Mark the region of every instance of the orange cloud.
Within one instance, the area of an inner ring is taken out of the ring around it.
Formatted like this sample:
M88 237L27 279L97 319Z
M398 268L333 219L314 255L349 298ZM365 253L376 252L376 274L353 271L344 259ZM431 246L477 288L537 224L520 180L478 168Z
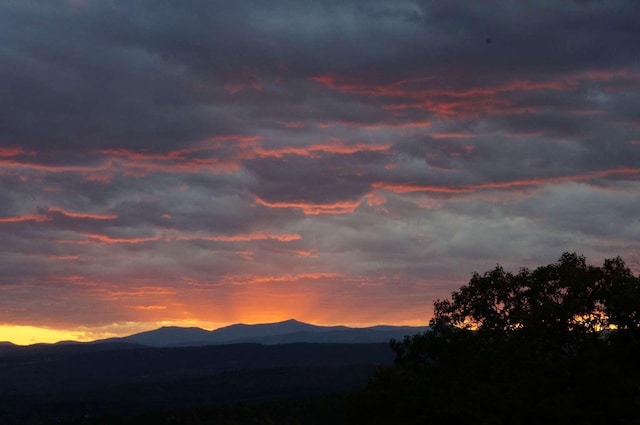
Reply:
M169 230L149 237L113 237L108 235L96 233L81 233L83 239L72 239L58 240L59 243L81 245L85 245L94 243L101 244L141 244L160 241L167 243L175 241L207 241L231 243L240 242L263 241L271 240L281 242L291 242L303 239L301 235L294 233L283 233L257 232L246 234L224 235L192 234L173 230ZM237 251L238 254L248 258L251 256L250 251Z
M607 84L608 82L614 86L605 86L605 91L616 91L617 89L616 85L620 82L630 82L632 87L636 87L638 82L640 82L640 73L631 70L631 69L621 68L623 69L605 70L591 70L567 76L560 84L564 84L565 87L574 88L587 81ZM617 87L630 87L624 85L620 86Z
M212 141L217 142L225 142L230 141L237 142L243 144L254 144L264 139L262 136L251 135L235 134L227 134L223 135L219 135L207 140L200 143L206 145Z
M255 233L247 234L225 235L180 235L175 237L176 240L203 240L208 241L231 242L242 242L268 240L276 240L282 242L289 242L302 239L302 236L298 234L276 234L265 232L257 232Z
M48 259L57 260L67 261L78 260L80 257L80 255L69 255L65 256L59 255L48 255L47 257Z
M47 222L53 219L52 214L58 214L63 215L67 217L81 219L104 220L111 220L119 218L115 215L102 214L86 213L73 212L53 207L50 207L45 210L46 212L35 214L29 214L18 216L0 218L0 223L8 223L27 222L31 221L36 222Z
M32 151L26 151L22 148L18 147L0 147L0 157L4 158L8 158L21 155L28 155L32 156L36 153Z
M263 148L258 148L251 152L250 156L265 157L273 157L280 158L286 155L293 155L313 157L317 157L322 153L338 154L347 155L362 152L384 152L391 148L391 144L379 145L374 145L363 143L348 144L339 140L333 140L333 143L319 144L314 144L302 147L288 146L284 147L267 149Z
M423 192L446 193L467 193L480 190L501 189L505 189L517 187L538 186L553 183L558 183L570 181L580 181L589 180L595 178L612 176L617 175L624 175L631 176L640 175L640 169L630 168L619 168L621 169L602 170L581 174L565 176L550 177L526 179L522 179L500 182L492 182L469 185L457 186L448 186L426 185L407 183L396 183L376 182L372 184L372 187L387 190L398 193Z
M472 192L473 190L469 188L440 186L434 185L425 185L409 183L399 183L375 182L371 186L376 189L382 189L397 193L425 192L444 193L463 193Z
M94 292L100 295L101 298L112 299L118 299L134 297L159 296L173 295L177 294L175 290L170 288L158 286L142 286L126 289L128 290L119 289L115 287L111 288L95 288Z
M36 222L43 222L50 221L51 217L46 215L40 214L28 214L26 215L0 218L0 223L10 223L27 222L31 221Z
M314 81L331 88L339 91L363 95L374 96L406 96L407 90L400 87L400 82L383 85L377 85L364 83L333 75L320 75L310 78Z
M195 158L187 157L191 154L207 150L203 148L199 149L188 149L176 151L172 151L164 154L152 154L121 149L115 150L102 150L100 153L114 157L118 157L118 160L113 162L124 175L131 176L144 176L153 172L180 173L196 173L201 171L205 171L214 174L219 174L226 173L238 170L241 166L237 161L231 160L224 161L215 157Z
M498 87L497 91L515 91L517 90L522 91L545 90L567 90L572 88L576 85L572 82L560 81L540 81L518 80L514 80L504 85Z
M18 161L11 159L0 159L0 167L3 167L13 169L28 170L54 173L65 172L73 172L87 174L108 171L113 168L113 163L109 161L104 161L99 164L94 166L62 165L50 165L33 162L28 162Z
M476 136L477 135L473 133L459 132L451 132L447 133L436 133L431 135L431 137L437 140L442 139L458 139L471 138Z
M294 250L294 252L297 256L302 257L314 257L317 251L318 250Z
M573 88L576 84L576 76L568 80L552 81L515 80L493 87L478 87L467 89L451 89L431 88L438 85L436 81L430 77L407 79L381 84L370 83L350 78L331 75L312 76L312 80L331 88L339 91L370 96L378 96L401 97L417 99L424 99L428 97L445 96L463 98L485 96L493 96L499 92L545 90L567 90Z
M76 243L81 244L89 242L95 242L103 244L139 244L158 241L162 238L160 235L149 237L121 238L116 238L108 236L108 235L92 233L83 233L82 235L88 239L84 241L63 241L69 243Z
M386 197L381 194L382 193L376 192L372 192L367 195L367 204L370 206L377 206L384 205L387 201Z
M181 157L180 154L186 151L175 151L164 154L150 153L142 151L135 151L127 149L103 149L98 152L108 156L125 157L132 160L168 160Z
M512 101L504 95L518 91L552 90L557 91L575 90L586 81L592 81L613 84L611 87L607 86L605 90L619 90L630 85L636 87L640 78L640 74L626 69L603 72L596 72L577 74L554 80L526 80L518 79L494 86L455 89L439 88L443 86L433 77L421 77L383 83L372 83L354 78L331 75L321 75L312 77L313 81L337 91L371 97L385 97L393 99L393 103L383 106L387 110L398 111L410 109L424 109L440 116L476 116L481 113L519 114L536 112L538 108L528 106L515 108ZM602 113L596 109L591 111L573 111L577 113Z
M134 309L141 310L166 310L167 308L166 306L162 305L136 305L138 306L133 306Z
M332 214L339 215L352 213L361 204L361 200L355 201L346 201L327 204L320 204L304 202L268 202L256 196L255 202L261 205L271 208L294 208L302 210L303 213L307 215L311 215Z
M431 122L426 120L419 121L409 121L387 122L381 122L370 124L364 124L352 121L340 121L340 124L345 126L361 128L371 130L395 129L418 128L428 127L431 126Z
M113 170L117 169L125 175L132 176L143 176L152 172L193 173L200 171L206 171L214 174L236 171L242 166L241 161L249 159L272 157L280 158L286 155L294 155L316 157L324 153L346 155L361 152L384 152L390 148L391 144L374 145L363 143L346 143L340 140L332 139L327 143L320 143L307 146L289 146L273 148L266 148L259 145L263 137L247 135L229 134L206 139L198 143L194 147L162 153L154 153L135 151L124 149L105 149L98 152L109 157L109 163L113 164ZM232 149L231 158L224 160L218 159L215 155L215 151L221 149ZM402 123L396 126L423 126L429 124L422 122ZM232 142L230 147L224 146ZM95 177L96 173L90 174Z
M228 276L223 279L223 282L233 285L256 285L270 283L293 282L304 280L333 279L345 277L342 273L326 272L317 272L315 273L309 273L289 274L274 276L242 275L234 275Z
M258 136L236 134L218 135L201 141L192 147L161 153L153 153L142 151L134 151L126 149L105 149L98 152L111 158L111 163L126 175L131 176L144 176L153 172L182 173L196 173L202 171L214 174L222 174L236 171L242 167L240 160L251 156L262 137ZM215 151L224 148L227 143L232 143L233 154L229 159L221 160L216 156Z
M57 213L68 217L75 218L83 219L102 220L113 220L118 218L118 215L104 214L99 214L85 213L73 212L57 208L47 208L48 213Z
M249 250L240 250L236 251L232 251L233 253L246 260L251 261L254 259L254 252Z

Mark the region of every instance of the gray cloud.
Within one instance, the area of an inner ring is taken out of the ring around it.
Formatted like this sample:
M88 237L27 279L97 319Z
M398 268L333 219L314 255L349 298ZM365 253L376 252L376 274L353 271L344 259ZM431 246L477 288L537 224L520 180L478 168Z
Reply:
M520 2L350 1L301 2L292 0L227 2L217 1L59 1L10 1L0 5L0 134L0 266L4 272L0 284L8 293L0 303L0 320L8 324L53 323L58 327L103 326L123 329L114 323L213 323L290 318L328 323L418 322L426 320L432 299L445 296L477 270L489 269L497 262L513 268L553 261L563 250L579 251L598 262L604 257L638 255L640 174L640 36L635 27L640 5L629 1Z

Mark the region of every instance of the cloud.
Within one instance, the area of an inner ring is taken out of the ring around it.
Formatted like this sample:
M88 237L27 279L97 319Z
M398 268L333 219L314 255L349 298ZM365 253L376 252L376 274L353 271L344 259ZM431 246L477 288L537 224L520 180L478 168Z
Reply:
M433 299L441 298L466 281L472 271L490 269L497 262L514 268L554 261L563 250L579 251L595 261L618 254L630 259L640 251L637 214L640 189L640 63L637 56L639 4L626 1L448 2L334 0L312 3L291 0L227 2L219 1L61 1L6 2L0 6L0 98L0 268L0 323L79 329L94 334L152 327L160 323L218 324L295 318L323 323L425 323Z

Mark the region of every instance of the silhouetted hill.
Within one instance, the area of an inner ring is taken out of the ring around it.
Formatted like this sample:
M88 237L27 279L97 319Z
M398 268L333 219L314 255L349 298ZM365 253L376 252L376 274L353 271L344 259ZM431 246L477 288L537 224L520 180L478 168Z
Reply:
M10 345L8 346L0 346L0 359L13 356L24 357L31 357L29 356L40 357L46 355L56 355L73 354L92 353L106 351L114 351L147 348L147 346L123 342L106 342L98 344L84 343L73 342L75 343L62 342L54 344L35 344L27 346Z
M376 367L393 364L394 356L388 344L311 344L303 343L280 345L241 344L198 347L155 348L117 343L42 345L18 347L0 357L0 423L42 423L41 418L62 417L66 418L109 413L127 414L172 408L179 409L211 404L264 401L282 398L289 399L309 397L363 388L372 376Z
M268 345L275 344L284 344L300 342L313 343L364 343L387 342L393 339L397 339L402 340L405 335L412 335L420 332L412 328L398 328L387 330L375 330L370 328L358 329L339 327L342 329L328 329L320 331L306 331L296 332L278 335L258 336L247 338L240 338L228 342L233 343L245 343L250 342Z
M20 346L18 346L10 342L0 342L0 354L4 352L9 352Z
M195 327L182 328L184 327L162 327L158 329L144 332L121 338L111 338L107 340L96 341L96 343L111 342L119 341L149 346L158 347L173 345L189 345L189 341L195 341L206 340L210 335L210 331Z
M365 328L352 328L344 326L321 326L308 324L291 319L286 321L276 323L251 325L237 324L210 331L196 328L165 327L155 330L144 332L121 338L114 338L95 342L98 343L119 341L157 347L188 346L199 346L241 343L278 344L299 342L318 343L370 343L387 342L391 339L402 339L407 335L412 335L426 331L427 327L376 326Z
M111 345L109 350L92 345L68 346L39 346L19 347L12 354L0 357L0 395L12 392L26 393L56 391L62 388L68 390L102 386L106 384L128 382L139 382L151 379L200 376L211 375L230 370L288 367L339 366L358 364L389 364L394 360L388 344L299 344L275 345L241 344L200 347L159 348Z
M48 423L52 417L64 420L104 414L130 415L135 413L159 412L165 409L192 409L200 406L242 402L251 403L280 399L294 400L340 393L364 388L377 367L393 365L394 356L388 341L423 332L427 328L386 326L351 328L344 326L318 326L292 320L282 322L256 325L237 324L211 331L195 328L166 327L129 336L86 343L66 341L55 344L36 344L24 347L7 343L0 346L0 424L31 424Z

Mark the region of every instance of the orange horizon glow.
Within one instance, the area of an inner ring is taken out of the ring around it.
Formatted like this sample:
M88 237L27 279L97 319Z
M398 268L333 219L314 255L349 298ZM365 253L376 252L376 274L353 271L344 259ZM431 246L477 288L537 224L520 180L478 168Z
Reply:
M428 325L428 319L421 320L409 319L387 320L383 321L377 320L325 321L310 320L285 314L272 315L258 314L248 315L237 321L211 321L190 319L186 320L141 322L127 322L91 327L54 328L41 326L0 324L0 342L8 342L20 346L27 346L37 344L53 344L66 341L83 342L90 342L110 338L124 337L143 332L157 329L164 326L189 327L196 327L210 331L236 324L245 324L249 325L275 323L293 319L306 323L319 326L346 326L354 328L359 328L383 325L400 326L412 326L419 327ZM141 310L164 310L164 306L137 306Z

